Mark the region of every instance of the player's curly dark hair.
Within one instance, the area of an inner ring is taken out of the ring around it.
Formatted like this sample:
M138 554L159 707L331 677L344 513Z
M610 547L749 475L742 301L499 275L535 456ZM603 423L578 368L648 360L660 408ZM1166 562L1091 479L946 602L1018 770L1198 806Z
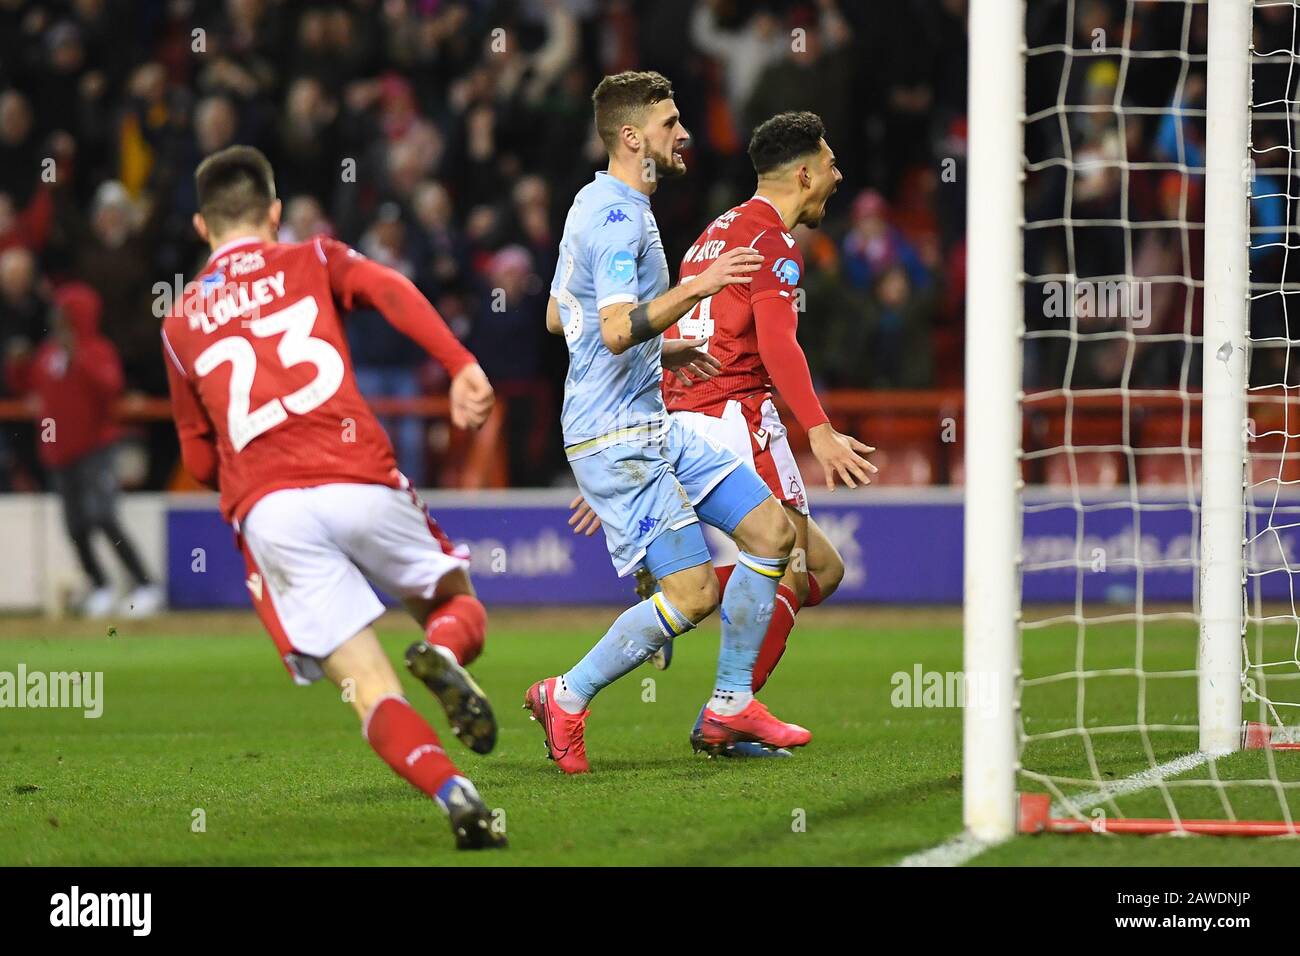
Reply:
M791 111L777 114L760 124L753 132L748 150L751 161L757 174L761 176L794 160L818 152L826 131L820 116L808 111Z
M219 151L205 158L199 165L195 174L198 209L211 229L219 231L235 224L253 222L263 216L276 196L272 166L264 154L254 147L235 145Z
M656 71L625 71L621 73L604 77L597 86L592 97L597 131L606 148L612 152L622 127L628 124L639 125L646 109L661 101L674 98L671 81Z

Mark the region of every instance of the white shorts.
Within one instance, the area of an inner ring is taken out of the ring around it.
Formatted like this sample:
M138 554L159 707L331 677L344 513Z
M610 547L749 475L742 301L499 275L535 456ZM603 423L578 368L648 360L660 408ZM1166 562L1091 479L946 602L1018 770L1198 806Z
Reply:
M720 417L697 412L681 411L673 413L673 417L687 426L729 449L754 468L778 500L805 515L809 514L806 491L793 453L788 442L786 429L769 397L760 393L742 400L728 400Z
M259 500L240 524L239 535L248 574L246 582L257 613L274 640L288 669L298 683L309 683L323 676L319 662L385 612L370 583L397 599L431 598L440 580L451 571L469 568L468 553L454 546L430 516L416 492L371 484L334 483L314 487L274 491Z

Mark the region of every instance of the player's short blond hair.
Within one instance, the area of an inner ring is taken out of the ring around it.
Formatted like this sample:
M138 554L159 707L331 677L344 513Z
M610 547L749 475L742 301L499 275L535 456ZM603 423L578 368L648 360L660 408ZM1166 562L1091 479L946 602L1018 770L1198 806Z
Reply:
M660 73L652 71L625 71L621 73L604 77L597 86L592 97L597 132L608 151L613 152L618 141L623 125L640 125L644 122L646 111L656 103L675 97L670 81Z

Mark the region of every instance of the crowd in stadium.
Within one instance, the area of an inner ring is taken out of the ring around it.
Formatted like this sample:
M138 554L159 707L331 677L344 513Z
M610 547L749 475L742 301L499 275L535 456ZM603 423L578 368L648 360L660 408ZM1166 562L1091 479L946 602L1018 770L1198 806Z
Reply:
M285 0L0 0L0 347L10 368L50 333L53 289L67 281L84 281L99 295L102 331L121 355L127 393L167 394L158 337L158 283L171 287L198 271L204 252L189 222L195 207L193 171L203 156L234 142L257 145L273 160L284 205L283 240L330 234L411 277L478 357L507 406L511 455L509 481L516 485L546 485L566 477L557 426L566 348L546 332L543 318L564 210L604 157L591 120L590 94L601 75L631 68L654 68L669 76L692 141L688 175L655 195L655 210L672 263L711 218L750 194L754 179L744 148L754 124L783 109L812 109L823 117L845 180L820 231L801 230L807 303L799 334L819 388L945 388L960 384L964 286L965 0L902 0L886 5L830 0L337 0L325 4ZM375 314L355 313L349 324L358 379L369 396L416 396L445 390L442 372ZM131 427L138 455L128 485L165 488L175 475L177 455L170 422ZM33 426L5 422L0 456L0 488L30 489L44 481ZM428 424L412 416L388 422L402 469L420 484L427 479ZM1078 5L1074 45L1087 49L1096 27L1124 37L1124 4L1085 0ZM1118 54L1075 72L1068 95L1073 102L1104 102L1117 83ZM1133 147L1147 153L1195 149L1197 142L1154 120L1127 129ZM1100 172L1075 192L1076 215L1113 206L1120 180ZM1106 153L1117 148L1104 116L1077 116L1075 151ZM1076 270L1112 268L1113 237L1101 229L1078 239ZM1154 183L1142 215L1157 216L1182 201L1182 179ZM1179 30L1155 5L1140 5L1134 29L1166 41ZM1143 268L1184 268L1168 241L1138 251ZM1061 207L1060 184L1049 182L1028 192L1028 209ZM1166 103L1177 79L1154 77L1145 92ZM1057 375L1051 355L1030 353L1031 373ZM1030 107L1058 93L1030 77ZM1028 130L1026 151L1061 149ZM1181 87L1189 104L1204 91L1194 77ZM14 376L6 376L3 397L15 398ZM1149 373L1176 377L1175 361ZM1089 375L1112 374L1101 356ZM1050 272L1059 264L1036 262L1029 272ZM1194 183L1186 217L1197 216Z

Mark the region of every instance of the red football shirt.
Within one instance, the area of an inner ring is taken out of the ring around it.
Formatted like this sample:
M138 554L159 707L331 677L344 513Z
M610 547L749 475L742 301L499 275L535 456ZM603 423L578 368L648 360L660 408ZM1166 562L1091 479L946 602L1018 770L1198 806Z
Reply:
M218 248L163 324L162 337L171 387L173 411L187 466L202 482L219 484L222 514L229 520L241 520L261 497L274 490L337 483L404 485L391 444L356 385L340 311L371 305L445 364L452 375L474 361L424 299L401 274L367 260L340 242L325 237L296 244L267 243L247 237Z
M722 369L714 379L685 386L670 372L664 376L664 396L669 411L694 411L718 415L729 399L742 399L754 393L772 391L772 378L761 359L753 305L771 298L793 299L803 268L802 254L774 206L763 197L756 196L716 218L687 251L681 263L679 281L685 281L701 273L724 252L737 247L753 247L763 255L763 263L749 284L732 285L704 300L665 332L665 338L709 339L708 351L721 362Z

